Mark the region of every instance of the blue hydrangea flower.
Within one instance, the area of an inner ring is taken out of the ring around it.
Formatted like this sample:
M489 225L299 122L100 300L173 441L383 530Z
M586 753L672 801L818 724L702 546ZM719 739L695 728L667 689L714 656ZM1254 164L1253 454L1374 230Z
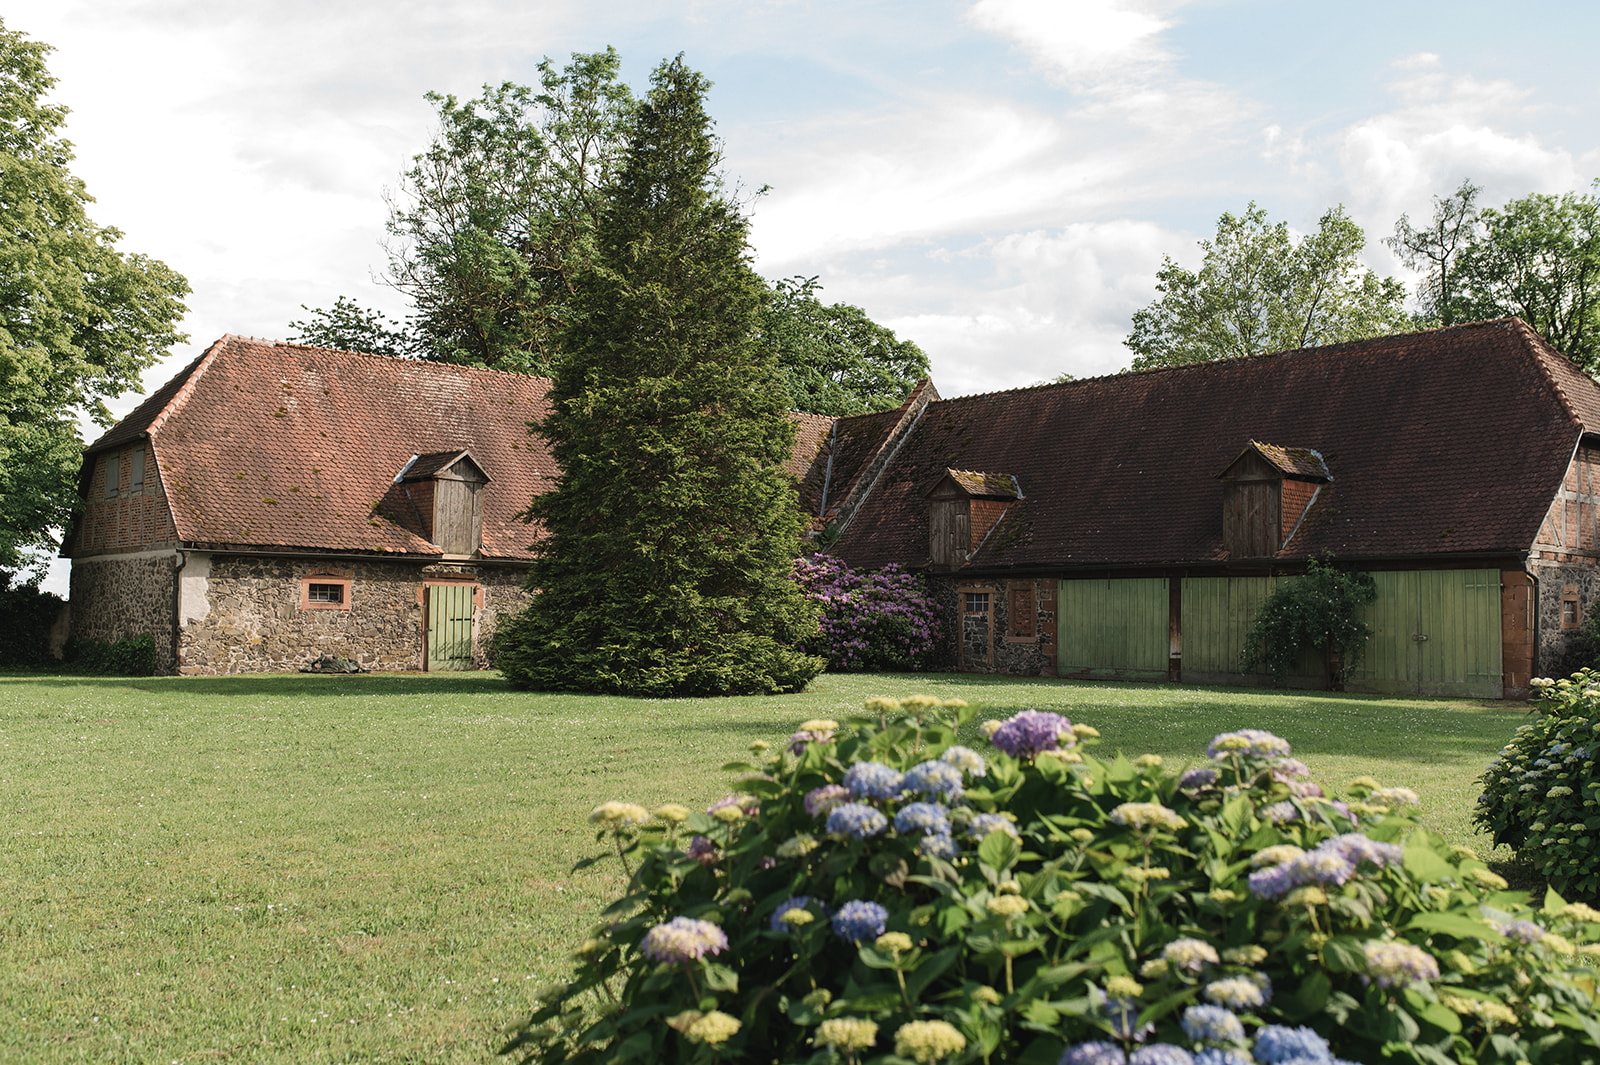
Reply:
M1093 1041L1078 1044L1068 1047L1059 1058L1058 1065L1126 1065L1126 1055L1120 1047L1113 1043L1105 1041Z
M946 809L942 804L922 802L907 804L896 816L894 822L896 831L903 834L921 833L949 835L951 831Z
M1191 1040L1213 1044L1236 1044L1245 1041L1245 1031L1242 1023L1236 1014L1222 1007L1213 1005L1190 1006L1184 1013L1181 1023L1184 1032Z
M1213 767L1197 767L1186 772L1180 777L1179 784L1180 788L1188 790L1196 790L1206 788L1215 784L1219 777L1219 771Z
M1235 732L1220 734L1213 739L1207 750L1208 757L1225 760L1231 755L1238 754L1259 758L1287 758L1292 751L1288 742L1264 730L1246 729Z
M947 748L940 757L940 761L951 765L975 778L980 778L986 776L986 763L981 754L969 748L957 745Z
M1331 1062L1331 1055L1327 1041L1312 1029L1305 1027L1290 1028L1285 1026L1270 1025L1260 1029L1254 1047L1255 1058L1264 1065L1285 1065L1292 1061L1319 1062Z
M1142 1047L1132 1052L1128 1060L1128 1065L1194 1065L1194 1058L1187 1050L1172 1044L1158 1043Z
M1207 1047L1197 1052L1194 1057L1195 1065L1256 1065L1253 1059L1247 1055L1235 1049L1225 1048Z
M925 761L911 768L902 779L904 791L928 795L940 795L951 801L960 798L964 790L962 772L956 766L940 761Z
M1019 833L1011 821L1002 815L985 813L974 816L970 821L968 831L971 838L981 840L994 831L1003 831L1015 839L1020 839Z
M945 859L954 858L959 852L959 846L950 833L931 834L924 837L919 846L920 852L925 855Z
M886 908L875 902L860 900L852 900L842 905L832 918L832 924L835 934L850 942L858 942L868 939L874 939L885 931L888 915Z
M863 839L878 835L887 829L889 822L885 815L873 807L860 803L846 803L834 808L828 815L826 826L827 834Z
M784 932L789 931L789 927L778 919L791 910L796 909L805 909L811 902L811 896L797 896L788 898L777 906L769 923L770 930Z
M843 784L853 798L860 799L864 798L891 799L896 797L902 789L904 778L900 772L885 764L874 762L860 762L851 766L845 773Z

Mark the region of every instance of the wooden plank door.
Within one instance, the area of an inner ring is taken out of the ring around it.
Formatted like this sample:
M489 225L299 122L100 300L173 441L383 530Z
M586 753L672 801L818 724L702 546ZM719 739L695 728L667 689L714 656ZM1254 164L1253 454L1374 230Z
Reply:
M426 657L426 670L431 671L457 671L472 669L472 630L475 587L467 584L437 584L428 586L428 607Z

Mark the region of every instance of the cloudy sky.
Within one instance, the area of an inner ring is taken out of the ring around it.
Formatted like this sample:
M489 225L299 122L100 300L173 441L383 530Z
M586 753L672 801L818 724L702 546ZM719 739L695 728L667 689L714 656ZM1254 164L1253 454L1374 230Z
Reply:
M1589 70L1600 10L1588 2L1505 4L1423 0L1310 4L1241 0L513 0L7 0L4 24L56 47L50 61L96 221L124 230L123 249L159 257L190 279L189 345L145 376L151 389L223 332L283 339L302 305L327 306L341 293L402 317L405 303L382 284L385 197L434 128L429 89L471 98L488 82L534 83L539 59L616 46L629 82L642 89L654 64L680 52L715 83L709 102L732 180L772 190L753 207L756 266L765 276L819 275L826 299L854 303L928 351L938 388L947 396L1030 384L1066 371L1081 377L1123 369L1130 313L1149 302L1163 254L1197 265L1196 242L1252 199L1301 232L1338 202L1368 231L1367 263L1383 272L1400 272L1381 241L1402 211L1428 217L1432 199L1471 177L1492 205L1531 192L1585 189L1600 172L1600 86Z

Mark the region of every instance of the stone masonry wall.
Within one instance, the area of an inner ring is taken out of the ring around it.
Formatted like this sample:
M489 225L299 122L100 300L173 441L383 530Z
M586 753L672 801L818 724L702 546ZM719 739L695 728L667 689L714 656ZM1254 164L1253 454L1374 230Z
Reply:
M70 572L70 600L73 638L109 642L145 634L153 635L156 671L168 674L173 669L174 575L176 556L172 551L74 560Z
M425 580L470 577L482 588L482 602L474 617L474 666L488 669L488 641L501 615L525 605L521 568L474 566L462 568L428 567L413 563L252 558L216 555L190 581L204 583L203 589L185 585L179 673L207 675L296 670L324 654L345 657L370 670L415 671L423 666ZM348 609L302 609L301 579L318 574L350 578Z
M1587 561L1576 560L1565 563L1534 562L1531 567L1538 582L1537 601L1537 643L1533 673L1539 677L1561 677L1593 663L1587 661L1589 645L1583 634L1590 621L1590 612L1600 599L1600 570ZM1569 587L1577 591L1579 629L1562 629L1562 602Z

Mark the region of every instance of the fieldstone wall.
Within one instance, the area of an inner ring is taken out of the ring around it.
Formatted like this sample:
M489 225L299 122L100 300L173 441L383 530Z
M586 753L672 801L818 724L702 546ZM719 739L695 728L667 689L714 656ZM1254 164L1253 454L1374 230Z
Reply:
M173 671L174 584L175 552L164 551L138 554L73 560L69 580L72 635L76 640L97 640L111 643L129 637L150 634L154 640L156 672L169 673Z
M1567 563L1536 563L1531 567L1538 582L1537 603L1537 643L1533 675L1540 677L1562 677L1591 664L1597 649L1593 640L1586 635L1591 612L1600 596L1600 569L1589 563L1577 560ZM1577 591L1579 629L1562 629L1562 603L1569 586Z
M473 579L482 590L482 601L474 616L474 666L488 668L489 640L501 616L526 604L521 568L476 566L452 567L407 563L275 559L213 555L204 574L185 587L184 623L180 639L180 673L210 675L297 670L323 655L345 657L368 669L383 671L418 671L423 664L425 581ZM302 609L301 579L318 574L349 574L350 584L348 609ZM203 594L203 603L191 602Z
M1055 633L1054 580L1029 580L996 582L996 593L992 596L994 623L994 662L997 672L1017 676L1035 676L1054 671L1054 637ZM1033 635L1026 637L1013 636L1011 623L1012 589L1031 588L1034 617L1030 626Z

